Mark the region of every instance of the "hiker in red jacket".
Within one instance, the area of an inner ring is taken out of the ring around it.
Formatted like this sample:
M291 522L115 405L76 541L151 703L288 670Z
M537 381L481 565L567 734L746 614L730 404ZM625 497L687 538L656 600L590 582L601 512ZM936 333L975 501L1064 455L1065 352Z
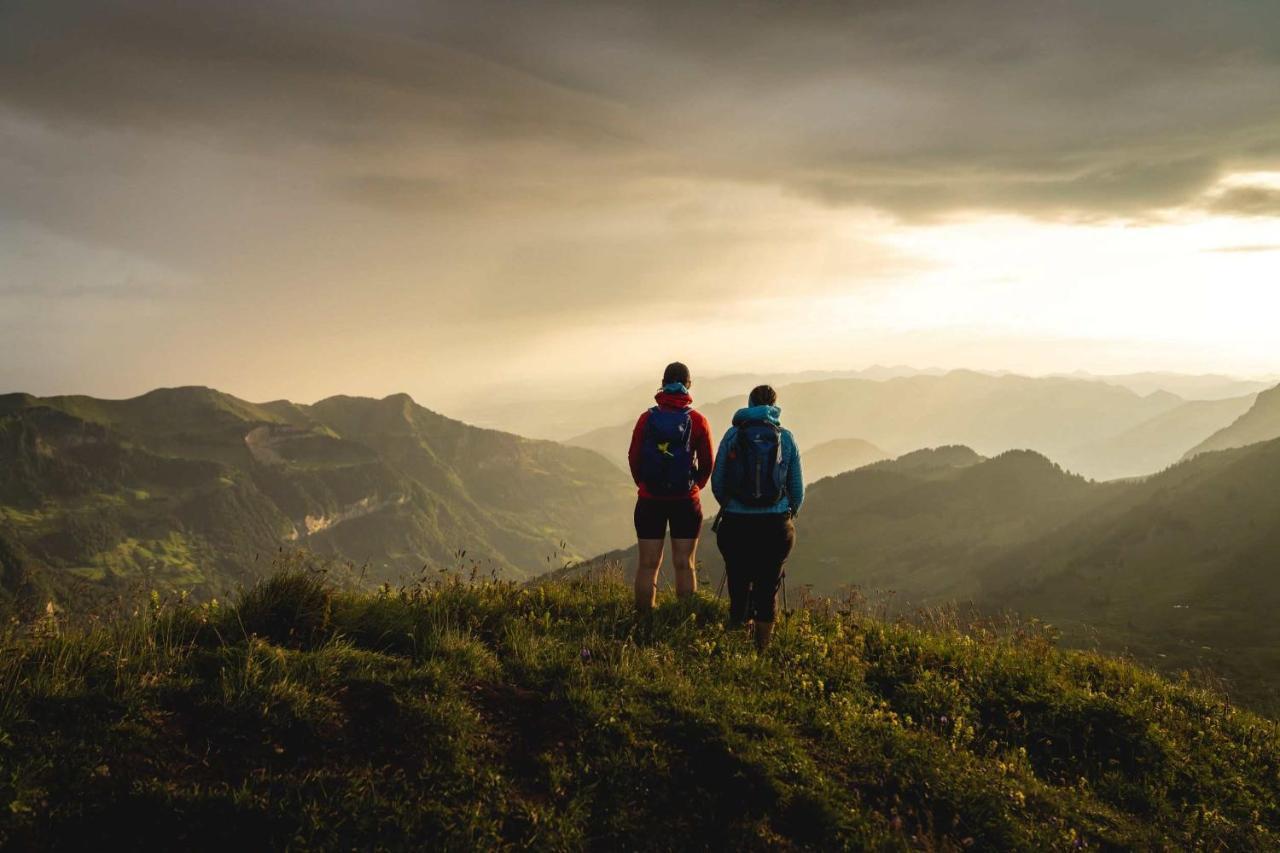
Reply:
M630 469L639 491L633 520L639 545L635 585L636 607L642 614L650 611L654 606L665 537L669 526L677 596L691 596L696 589L694 558L703 518L699 492L707 483L713 469L713 454L709 424L704 416L692 408L690 369L675 361L665 369L661 388L655 398L657 405L642 414L635 425L628 454Z

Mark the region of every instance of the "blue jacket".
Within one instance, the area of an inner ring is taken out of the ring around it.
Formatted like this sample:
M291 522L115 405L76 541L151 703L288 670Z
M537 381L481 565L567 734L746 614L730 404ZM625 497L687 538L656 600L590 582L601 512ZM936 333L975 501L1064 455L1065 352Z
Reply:
M755 406L738 410L733 419L733 425L726 432L720 444L711 478L712 490L723 511L728 513L755 514L798 513L804 499L804 485L799 452L792 433L783 427L781 431L781 448L788 467L786 492L778 503L770 507L752 507L744 505L726 493L726 467L729 457L729 452L736 440L738 426L744 422L764 420L780 426L780 409L775 406Z

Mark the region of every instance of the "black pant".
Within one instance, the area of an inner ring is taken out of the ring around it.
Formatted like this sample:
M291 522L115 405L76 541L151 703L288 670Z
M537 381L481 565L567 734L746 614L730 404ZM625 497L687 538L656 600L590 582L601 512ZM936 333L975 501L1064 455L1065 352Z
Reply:
M795 543L795 527L788 513L746 514L724 513L717 534L717 544L725 563L730 602L730 622L740 624L750 619L760 622L774 622L777 593L781 583L783 566Z

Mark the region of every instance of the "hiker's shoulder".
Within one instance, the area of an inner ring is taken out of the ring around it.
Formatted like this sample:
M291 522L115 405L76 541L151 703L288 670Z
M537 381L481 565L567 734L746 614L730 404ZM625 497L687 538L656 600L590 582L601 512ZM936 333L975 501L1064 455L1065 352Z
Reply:
M688 410L690 419L695 426L699 426L705 429L709 430L709 421L704 414L696 409L692 408Z

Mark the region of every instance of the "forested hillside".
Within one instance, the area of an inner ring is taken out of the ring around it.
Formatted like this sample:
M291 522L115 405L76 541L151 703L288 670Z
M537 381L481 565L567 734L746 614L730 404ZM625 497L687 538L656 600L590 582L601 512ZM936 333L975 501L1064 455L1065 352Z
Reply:
M429 567L455 566L462 558L482 571L524 576L545 569L548 559L593 553L626 541L631 490L628 478L595 453L468 426L419 407L405 394L380 399L334 397L306 407L283 401L256 405L207 388L163 389L129 400L0 396L0 533L25 551L28 570L108 584L130 578L212 592L254 577L280 546L299 546L366 564L373 577L391 579Z
M979 601L1040 616L1064 628L1073 643L1100 642L1109 649L1129 649L1168 668L1203 668L1218 673L1244 697L1280 709L1280 625L1273 616L1280 608L1280 448L1279 440L1228 451L1201 455L1154 478L1127 486L1094 511L1023 547L1013 549L985 571Z

